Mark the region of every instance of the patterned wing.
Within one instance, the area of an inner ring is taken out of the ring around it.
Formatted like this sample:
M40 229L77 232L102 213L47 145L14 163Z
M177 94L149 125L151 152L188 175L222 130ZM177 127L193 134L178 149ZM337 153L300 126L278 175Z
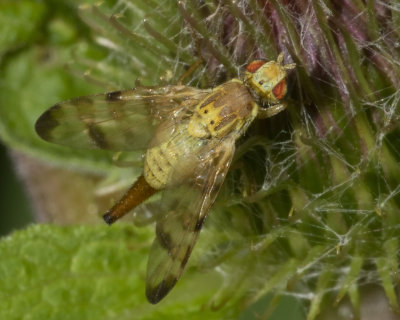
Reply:
M150 303L158 303L174 286L180 277L189 258L207 214L217 195L232 161L235 147L235 139L230 138L223 141L215 148L209 152L209 158L197 168L193 168L197 176L192 182L170 189L166 190L162 201L163 209L167 213L158 220L156 226L156 236L150 252L147 269L146 295Z
M155 129L160 122L167 119L172 123L172 119L178 117L179 112L192 107L208 93L208 91L185 86L167 86L163 87L148 87L89 96L81 97L59 103L49 109L37 120L35 128L39 136L45 140L51 142L76 148L96 148L120 151L128 151L142 149L146 147Z

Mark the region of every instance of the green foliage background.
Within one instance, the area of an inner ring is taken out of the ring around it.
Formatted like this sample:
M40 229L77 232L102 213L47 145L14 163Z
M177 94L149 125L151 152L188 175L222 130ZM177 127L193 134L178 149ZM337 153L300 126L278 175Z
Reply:
M3 212L0 216L0 235L5 235L17 228L22 228L24 227L33 220L33 218L26 194L25 194L21 183L15 173L10 159L4 147L0 143L0 174L1 178L0 187L0 212Z

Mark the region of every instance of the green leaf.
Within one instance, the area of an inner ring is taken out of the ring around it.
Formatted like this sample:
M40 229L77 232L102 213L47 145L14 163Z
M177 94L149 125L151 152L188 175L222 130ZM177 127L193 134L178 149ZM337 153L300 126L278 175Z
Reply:
M109 152L98 152L92 153L61 148L41 141L34 130L35 121L43 111L60 101L80 95L95 93L102 90L91 85L83 77L78 77L69 72L65 65L71 62L74 50L83 49L94 58L98 58L100 50L88 41L88 28L77 16L77 5L68 1L60 1L56 3L30 1L5 1L0 4L0 24L2 31L0 37L0 138L9 146L34 156L77 167L95 170L104 170L110 167L111 162Z
M59 147L40 140L34 130L35 121L43 111L59 101L86 93L94 93L94 88L90 86L82 79L78 79L70 74L64 69L60 67L54 67L53 59L67 61L70 49L57 48L51 51L37 47L33 48L15 55L7 61L7 65L0 72L0 115L0 135L10 146L31 154L39 155L43 158L67 162L71 165L94 168L106 168L111 164L110 155L106 152L92 152Z
M0 33L0 57L8 51L16 49L30 43L39 36L39 29L47 11L45 6L42 2L27 0L25 1L5 1L0 4L0 25L2 30Z
M104 226L78 227L60 227L45 225L34 225L0 241L0 250L2 258L0 269L0 319L58 319L153 319L157 318L168 319L221 319L234 312L232 306L214 312L202 305L208 302L220 284L220 279L215 272L209 272L202 274L187 272L168 297L156 306L147 303L144 292L144 283L147 253L153 233L145 228L138 229L128 225L118 224L112 227Z

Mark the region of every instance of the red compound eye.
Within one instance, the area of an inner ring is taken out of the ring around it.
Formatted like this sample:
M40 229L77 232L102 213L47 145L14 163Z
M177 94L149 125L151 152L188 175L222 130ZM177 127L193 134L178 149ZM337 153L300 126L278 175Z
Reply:
M260 60L257 60L253 61L247 66L246 71L252 73L256 72L260 67L266 63L266 61Z
M277 99L281 99L285 96L286 92L286 79L282 79L273 89L272 92Z

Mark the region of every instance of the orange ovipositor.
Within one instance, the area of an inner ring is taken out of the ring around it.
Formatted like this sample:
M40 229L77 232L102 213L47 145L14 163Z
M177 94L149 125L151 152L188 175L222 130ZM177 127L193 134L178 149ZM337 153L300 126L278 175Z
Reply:
M143 175L141 175L132 186L114 206L103 215L105 222L110 225L123 216L136 207L151 196L158 191L149 185L145 179Z

